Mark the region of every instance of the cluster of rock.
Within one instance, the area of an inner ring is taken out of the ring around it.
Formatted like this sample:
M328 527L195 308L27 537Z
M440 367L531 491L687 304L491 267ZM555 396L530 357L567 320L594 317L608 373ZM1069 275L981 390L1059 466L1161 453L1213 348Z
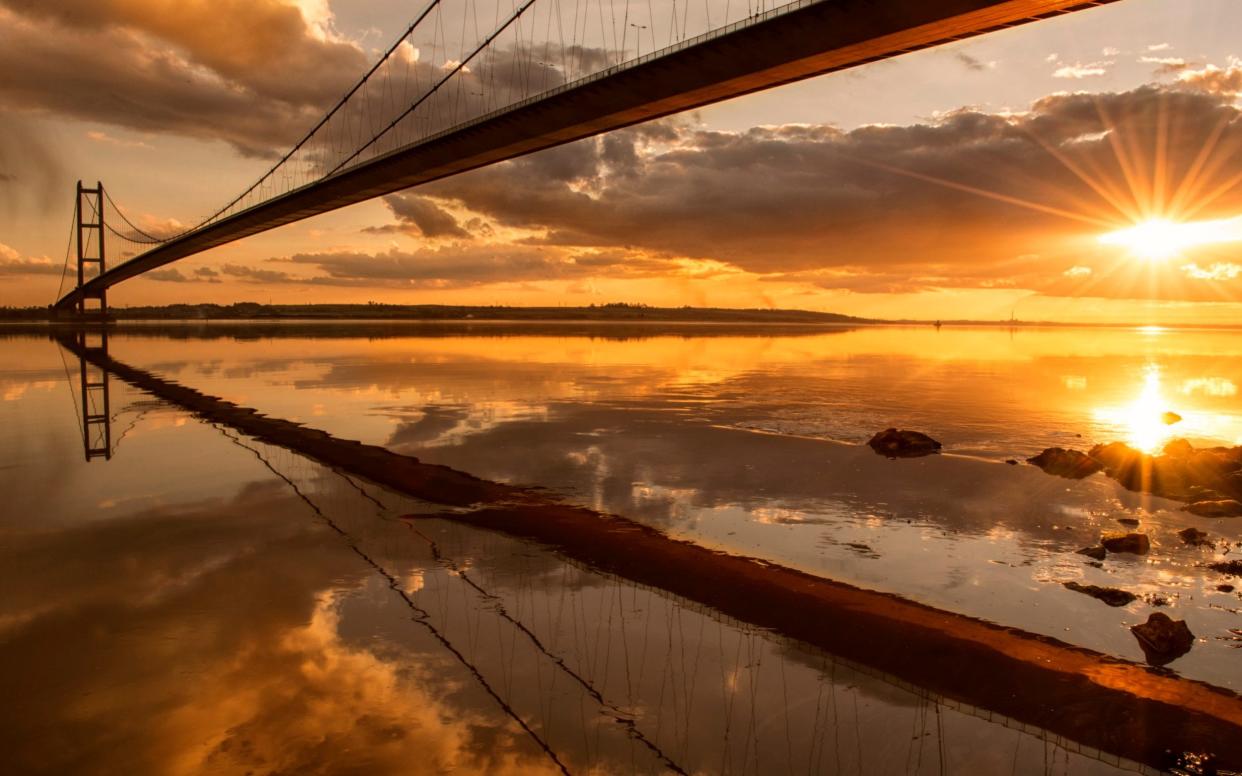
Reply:
M1100 471L1130 490L1147 493L1187 503L1186 510L1203 517L1242 517L1242 446L1197 449L1184 439L1176 439L1167 444L1160 455L1148 454L1120 442L1096 445L1086 452L1056 447L1050 448L1027 460L1049 474L1079 480Z
M1187 503L1185 510L1198 516L1219 518L1242 516L1242 446L1196 449L1183 438L1168 443L1160 455L1151 455L1119 442L1096 445L1086 452L1058 447L1049 448L1026 461L1049 474L1070 479L1083 479L1101 471L1127 488ZM1175 620L1160 612L1151 613L1146 622L1130 627L1149 664L1161 667L1189 652L1196 639L1184 620ZM942 449L941 443L921 432L890 428L875 434L867 443L876 453L892 459L933 455ZM1148 535L1138 532L1103 534L1099 544L1077 551L1100 563L1111 553L1148 554L1151 546ZM1136 594L1120 589L1067 581L1063 587L1095 598L1112 607L1123 607L1139 599ZM1208 534L1190 526L1177 534L1186 545L1209 546ZM1242 560L1208 564L1210 568L1224 574L1242 576ZM1168 605L1166 598L1151 601L1154 606ZM1138 520L1121 519L1126 526L1137 526ZM1166 423L1175 423L1181 417L1165 417ZM1233 585L1220 585L1218 589L1232 591ZM1012 458L1005 463L1017 465Z
M1027 459L1028 463L1036 466L1049 474L1070 479L1082 479L1103 470L1103 464L1086 454L1080 451L1058 447L1053 447L1047 449L1035 456Z
M1202 517L1230 517L1242 515L1242 447L1195 449L1187 440L1179 439L1167 444L1160 455L1151 455L1118 442L1094 446L1087 452L1057 447L1050 448L1026 460L1049 474L1070 479L1082 479L1101 471L1127 488L1184 502L1186 511ZM1175 620L1160 612L1154 612L1146 622L1130 627L1148 663L1155 666L1163 666L1188 653L1196 639L1184 620ZM1151 542L1145 534L1132 532L1121 534L1105 534L1098 545L1081 549L1080 553L1102 562L1109 553L1148 554ZM1138 598L1135 594L1121 589L1071 582L1062 583L1067 589L1089 595L1113 607L1127 606ZM1178 534L1184 543L1193 546L1211 545L1207 533L1189 526ZM1242 575L1242 561L1209 564L1211 568L1221 573Z

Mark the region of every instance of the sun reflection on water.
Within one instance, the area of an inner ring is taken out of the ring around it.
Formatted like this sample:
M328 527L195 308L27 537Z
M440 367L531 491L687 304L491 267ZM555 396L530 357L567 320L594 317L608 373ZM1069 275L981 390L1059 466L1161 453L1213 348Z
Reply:
M1160 366L1150 363L1144 368L1143 387L1135 400L1125 406L1100 408L1095 413L1097 419L1119 428L1126 436L1124 441L1133 447L1148 453L1157 453L1178 433L1186 429L1190 424L1182 425L1185 418L1170 423L1172 409L1162 392Z
M1136 398L1127 404L1099 407L1092 412L1095 420L1106 427L1105 436L1098 441L1121 441L1146 453L1158 454L1170 440L1180 437L1191 439L1197 447L1203 444L1242 444L1242 419L1231 413L1212 412L1187 406L1196 392L1211 396L1231 396L1238 390L1232 381L1222 378L1193 378L1184 380L1178 393L1181 401L1175 406L1163 393L1161 367L1153 363L1144 368L1141 388Z

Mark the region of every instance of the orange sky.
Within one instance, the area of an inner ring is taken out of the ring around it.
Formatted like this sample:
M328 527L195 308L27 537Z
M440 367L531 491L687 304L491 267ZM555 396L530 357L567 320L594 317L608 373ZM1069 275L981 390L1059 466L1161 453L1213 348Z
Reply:
M1115 4L746 97L686 115L566 146L301 222L188 259L113 289L112 305L197 301L305 301L555 305L626 301L654 304L805 308L884 317L1236 322L1242 277L1241 67L1234 30L1242 28L1242 8L1229 0L1127 0ZM231 0L207 4L145 0L65 1L35 5L0 1L0 305L47 304L59 284L75 179L100 180L139 226L154 231L194 223L254 181L409 23L410 4L393 0Z

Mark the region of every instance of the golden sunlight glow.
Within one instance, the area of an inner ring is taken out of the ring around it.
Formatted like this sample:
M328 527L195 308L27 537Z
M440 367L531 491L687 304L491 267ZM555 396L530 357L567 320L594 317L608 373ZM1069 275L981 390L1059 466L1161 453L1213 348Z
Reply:
M1152 261L1159 261L1181 255L1190 248L1209 244L1236 241L1242 239L1242 217L1227 219L1180 223L1168 219L1156 218L1147 220L1130 227L1101 235L1098 239L1100 243L1125 247L1134 256Z
M1096 412L1098 418L1119 428L1126 436L1125 441L1133 447L1147 453L1158 453L1168 441L1186 429L1178 422L1171 424L1165 414L1171 411L1168 403L1162 393L1159 367L1153 364L1145 368L1143 386L1137 398L1130 404L1119 407L1102 409Z

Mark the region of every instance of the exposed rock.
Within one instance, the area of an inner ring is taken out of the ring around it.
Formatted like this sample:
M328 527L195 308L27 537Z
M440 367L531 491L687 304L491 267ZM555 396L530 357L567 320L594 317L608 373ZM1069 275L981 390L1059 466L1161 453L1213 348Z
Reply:
M1104 546L1094 546L1080 549L1076 552L1099 561L1101 561L1105 559L1107 552Z
M1101 543L1108 552L1118 553L1145 554L1150 550L1150 542L1146 534L1138 533L1128 533L1124 534L1106 534L1101 537Z
M1018 461L1014 459L1006 459L1005 462L1008 465L1015 466L1020 465Z
M1187 544L1193 546L1201 546L1210 545L1211 543L1208 539L1208 534L1198 529L1189 527L1178 532L1178 536Z
M1219 592L1228 593L1235 591L1235 586L1230 584L1219 584L1216 588Z
M881 557L872 547L864 543L846 543L845 546L862 556L873 559L877 559Z
M1097 461L1080 451L1056 447L1047 449L1035 456L1027 459L1027 462L1040 468L1046 473L1070 479L1082 479L1101 470L1103 466Z
M942 444L927 435L916 431L889 428L884 431L876 433L867 443L876 453L889 458L910 457L918 457L933 454L942 448Z
M1209 568L1224 574L1234 576L1242 576L1242 560L1233 560L1229 561L1225 561L1209 564Z
M1159 666L1167 664L1189 652L1194 642L1194 635L1183 620L1173 620L1162 612L1151 613L1147 622L1130 627L1142 649L1149 664Z
M1187 499L1192 502L1197 501L1204 501L1219 500L1223 498L1220 493L1212 489L1196 485L1192 485L1187 488L1186 493Z
M1231 517L1242 516L1242 502L1232 499L1220 499L1216 500L1209 500L1197 501L1186 506L1185 511L1204 517Z
M1133 527L1137 527L1140 523L1139 519L1125 517L1127 518L1117 518L1116 521L1121 524L1126 526Z
M1126 488L1138 492L1147 492L1171 498L1183 498L1186 488L1189 484L1182 475L1182 470L1186 468L1187 460L1170 456L1151 456L1118 441L1104 445L1095 445L1088 454L1100 463L1108 476L1116 480Z
M1195 449L1184 439L1168 443L1163 455L1153 456L1118 442L1093 447L1088 454L1101 463L1107 475L1131 490L1183 501L1217 500L1234 497L1242 498L1242 447L1226 448L1222 447Z
M1163 454L1178 457L1184 457L1194 453L1194 448L1186 439L1178 438L1170 441L1163 447Z
M1179 422L1184 418L1175 412L1169 411L1165 411L1161 417L1163 422L1167 425L1172 425Z
M1137 596L1127 591L1116 588L1103 587L1094 585L1084 585L1074 581L1064 582L1063 586L1070 590L1088 595L1102 601L1110 606L1117 607L1125 606L1135 600Z

